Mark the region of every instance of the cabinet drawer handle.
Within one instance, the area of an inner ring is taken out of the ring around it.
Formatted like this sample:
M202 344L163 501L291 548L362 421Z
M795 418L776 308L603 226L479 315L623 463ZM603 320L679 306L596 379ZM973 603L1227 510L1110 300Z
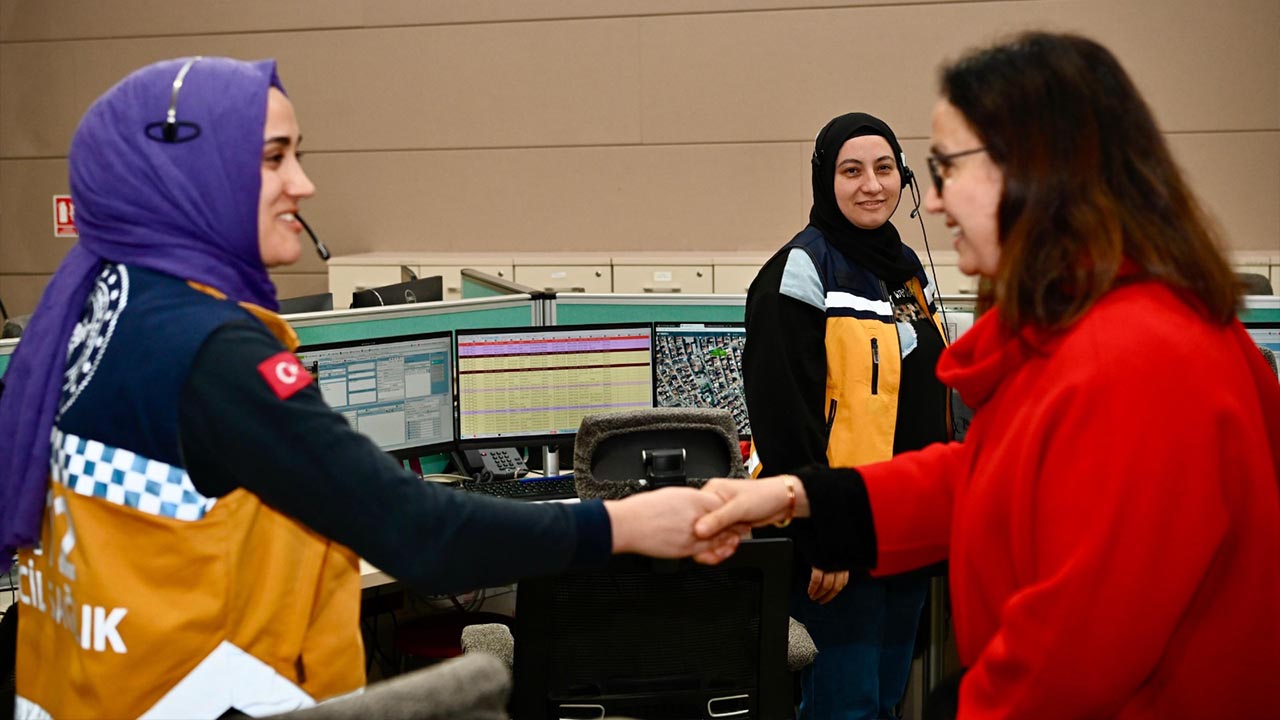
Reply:
M681 286L661 286L657 287L651 286L645 286L642 288L644 293L677 293L681 292Z
M557 293L566 292L575 292L584 293L586 292L586 288L582 286L575 286L571 287L544 287L544 291Z

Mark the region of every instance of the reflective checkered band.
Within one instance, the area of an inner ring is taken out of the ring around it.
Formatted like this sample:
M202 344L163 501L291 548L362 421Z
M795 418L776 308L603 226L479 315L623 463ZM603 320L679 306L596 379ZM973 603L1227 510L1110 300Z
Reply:
M214 505L217 498L207 498L197 492L186 471L163 462L152 460L132 452L61 431L55 427L52 434L51 474L54 479L78 494L97 498L153 515L188 521L200 520Z

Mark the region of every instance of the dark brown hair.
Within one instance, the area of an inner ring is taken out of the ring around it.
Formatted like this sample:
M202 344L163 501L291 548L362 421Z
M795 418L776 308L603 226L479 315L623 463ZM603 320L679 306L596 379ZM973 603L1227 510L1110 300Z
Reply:
M1176 289L1212 321L1226 323L1235 316L1241 296L1238 281L1222 253L1217 233L1187 187L1144 100L1115 57L1102 46L1083 37L1032 32L968 54L941 71L941 93L965 117L1003 173L1005 182L998 213L1001 253L998 270L984 300L993 304L1007 326L1016 330L1028 324L1057 329L1074 322L1114 285L1124 259L1137 264L1139 277L1157 279Z

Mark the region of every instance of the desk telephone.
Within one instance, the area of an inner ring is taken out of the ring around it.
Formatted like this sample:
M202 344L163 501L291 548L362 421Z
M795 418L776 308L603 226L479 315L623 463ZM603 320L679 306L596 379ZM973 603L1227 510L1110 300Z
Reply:
M488 480L509 480L528 474L528 469L519 451L514 446L482 449L465 449L455 455L455 459L462 473L481 481Z

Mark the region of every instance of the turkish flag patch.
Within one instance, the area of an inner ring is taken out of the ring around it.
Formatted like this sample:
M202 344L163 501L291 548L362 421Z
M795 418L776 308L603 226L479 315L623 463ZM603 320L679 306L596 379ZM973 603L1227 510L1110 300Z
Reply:
M259 364L257 369L277 396L283 400L288 398L313 381L313 377L305 369L294 354L286 350L271 357Z

